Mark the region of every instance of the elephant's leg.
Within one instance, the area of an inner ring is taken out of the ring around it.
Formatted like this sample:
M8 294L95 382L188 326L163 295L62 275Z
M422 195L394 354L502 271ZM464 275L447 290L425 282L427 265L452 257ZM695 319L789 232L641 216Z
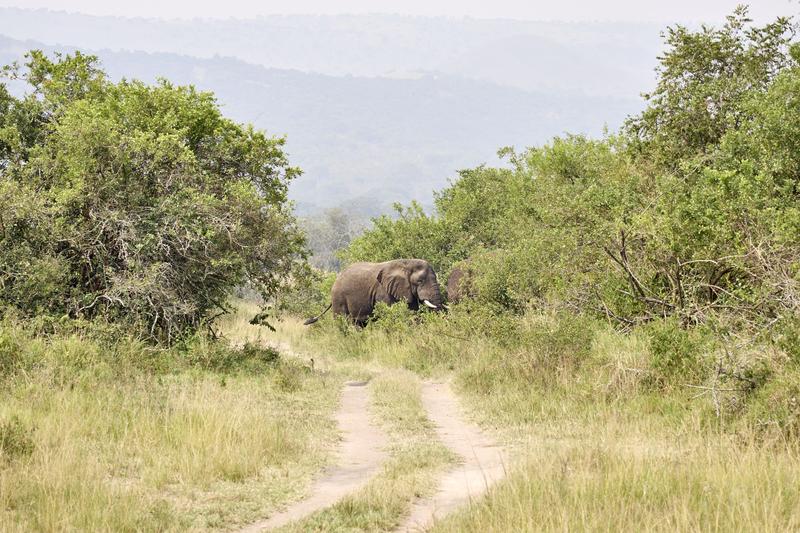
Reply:
M365 302L362 298L355 298L351 299L348 299L347 306L350 316L354 323L363 327L367 322L374 306L369 304L369 302Z

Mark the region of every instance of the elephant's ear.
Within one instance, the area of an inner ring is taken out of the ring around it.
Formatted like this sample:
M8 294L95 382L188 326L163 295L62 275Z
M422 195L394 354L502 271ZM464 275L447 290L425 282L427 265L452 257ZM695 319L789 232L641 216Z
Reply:
M409 303L413 302L414 297L409 279L409 274L404 268L394 267L387 267L380 270L377 275L377 280L384 288L388 294L398 301L404 299Z

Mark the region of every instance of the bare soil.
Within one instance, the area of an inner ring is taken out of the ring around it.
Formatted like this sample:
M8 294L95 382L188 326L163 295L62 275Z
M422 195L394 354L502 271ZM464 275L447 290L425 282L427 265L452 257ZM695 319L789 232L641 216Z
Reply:
M428 383L423 384L422 399L430 420L436 425L437 433L442 443L461 458L461 463L442 477L437 491L433 497L419 500L413 504L410 515L396 531L405 532L424 531L431 527L436 521L463 505L467 505L484 495L490 486L505 477L508 463L508 452L487 435L477 426L465 419L458 400L447 383Z
M250 533L277 528L308 516L317 511L332 505L346 495L356 491L365 485L380 469L387 456L385 449L387 441L383 432L370 422L369 409L369 390L366 382L347 382L343 390L341 404L336 416L338 427L342 437L337 453L337 460L334 466L325 471L314 484L308 497L291 505L285 510L242 529L242 533Z

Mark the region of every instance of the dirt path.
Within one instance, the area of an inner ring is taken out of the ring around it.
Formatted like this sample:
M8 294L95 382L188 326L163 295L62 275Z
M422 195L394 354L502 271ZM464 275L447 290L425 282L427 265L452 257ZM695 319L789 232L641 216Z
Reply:
M305 517L316 511L334 504L344 496L361 488L378 472L386 457L385 448L386 438L382 431L370 423L368 406L369 402L369 390L366 382L347 382L343 390L341 404L337 416L337 423L343 438L337 453L338 459L335 466L326 471L314 484L309 497L293 504L286 510L242 529L242 533L257 532L276 528Z
M424 383L422 394L422 400L430 419L436 426L438 436L445 445L462 458L462 464L444 475L434 496L414 503L409 517L397 531L404 532L424 531L436 521L459 507L470 502L484 494L490 486L505 476L507 463L507 452L484 433L475 425L465 420L458 401L447 383Z

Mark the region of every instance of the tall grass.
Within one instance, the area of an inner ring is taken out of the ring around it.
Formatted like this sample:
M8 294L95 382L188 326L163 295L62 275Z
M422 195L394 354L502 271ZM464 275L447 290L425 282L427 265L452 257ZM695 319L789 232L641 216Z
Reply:
M716 530L791 531L800 528L800 451L797 439L799 374L781 352L768 345L754 345L735 354L711 338L686 338L669 324L658 324L625 335L602 323L572 315L529 313L521 317L494 317L471 309L457 310L447 316L429 314L413 317L397 305L366 329L357 330L329 321L313 328L304 342L337 354L343 360L374 361L427 374L451 374L475 420L515 442L522 466L491 490L488 497L438 524L435 531L644 530ZM722 363L739 377L721 375L717 369Z
M446 519L433 530L437 532L539 531L796 531L800 526L800 487L797 483L800 467L797 450L766 448L758 444L733 442L723 437L685 437L670 448L655 442L629 446L617 437L607 439L602 437L574 440L553 440L530 448L527 464L491 491L485 500Z
M201 340L192 341L184 350L159 350L125 339L106 343L86 334L36 336L8 322L0 329L0 360L4 361L0 392L0 529L11 531L88 530L153 531L219 529L265 516L280 503L301 496L312 475L324 465L336 431L330 417L338 398L338 383L310 372L298 362L278 358L271 352L255 348L240 350Z

